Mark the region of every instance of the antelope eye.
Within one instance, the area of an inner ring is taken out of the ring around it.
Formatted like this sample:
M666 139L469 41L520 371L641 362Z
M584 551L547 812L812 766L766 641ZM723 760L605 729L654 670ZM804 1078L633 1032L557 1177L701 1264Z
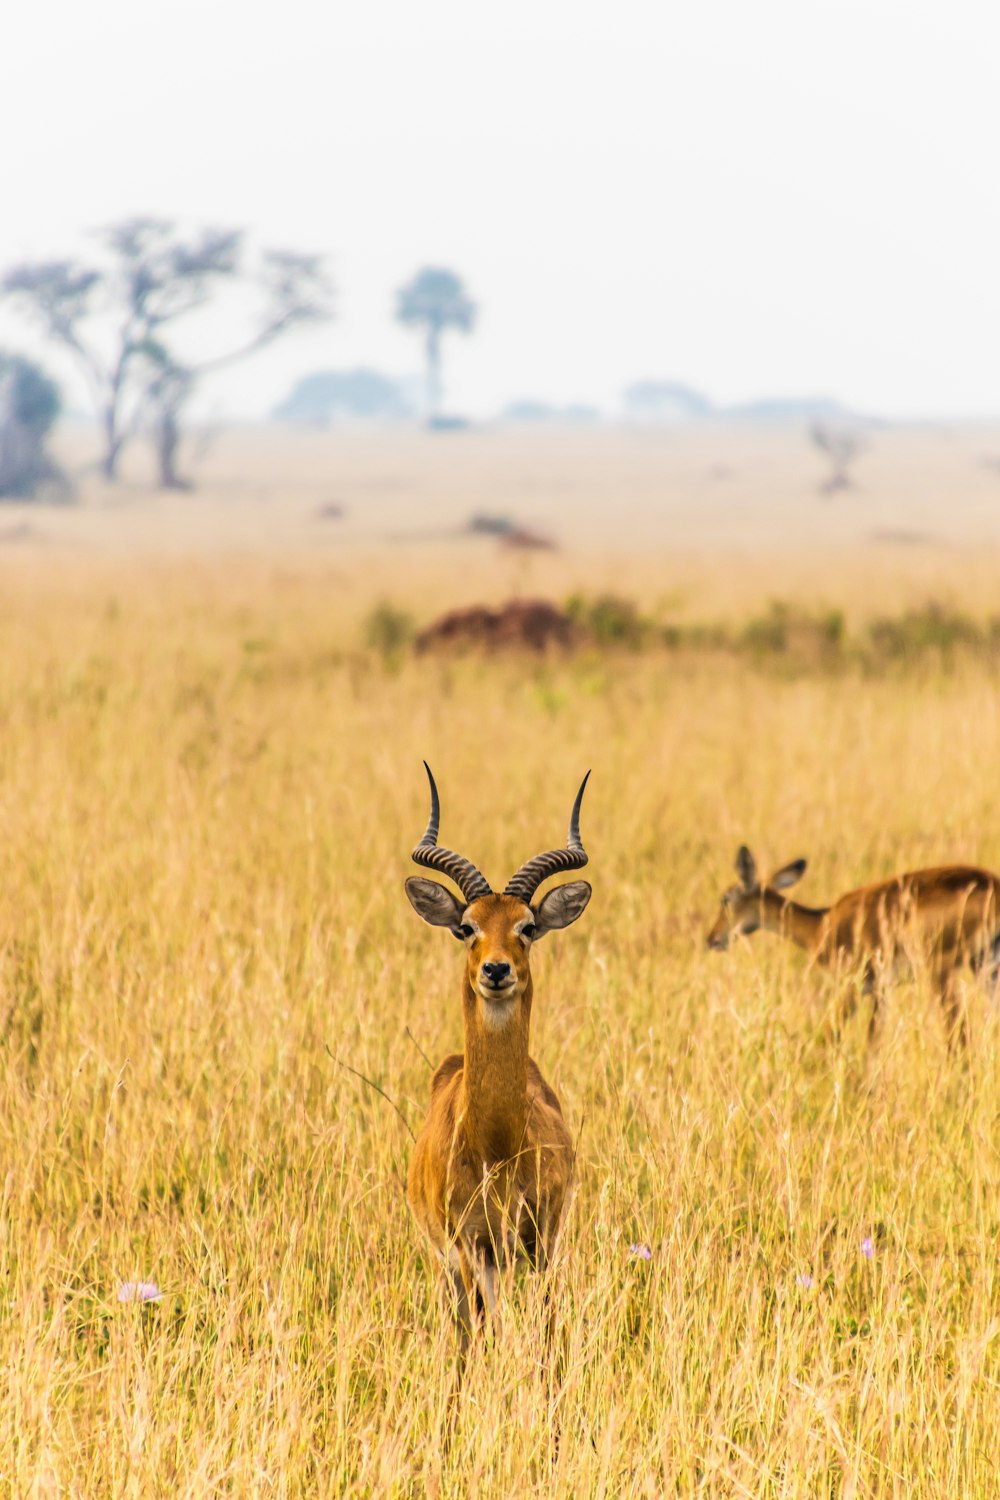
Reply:
M460 925L459 930L463 939L467 940L474 936L474 929L470 924L464 923Z
M520 930L520 936L529 942L534 938L536 929L535 924L530 924Z

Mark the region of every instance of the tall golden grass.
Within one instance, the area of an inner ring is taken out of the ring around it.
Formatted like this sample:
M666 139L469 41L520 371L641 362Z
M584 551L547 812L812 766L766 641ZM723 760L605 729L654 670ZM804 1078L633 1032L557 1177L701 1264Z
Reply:
M16 1496L986 1496L994 1493L1000 1409L1000 1116L1000 1036L990 999L970 994L973 1042L967 1057L948 1056L942 1024L920 984L897 987L874 1055L860 1014L837 1044L824 1038L824 997L794 954L764 936L724 957L704 951L704 935L742 839L766 862L810 856L803 899L821 900L893 870L951 858L1000 865L1000 689L982 661L872 678L852 669L783 678L728 657L589 652L568 661L389 660L363 648L359 617L333 604L322 576L166 570L6 588L0 610L0 965L0 1472ZM425 815L424 755L443 789L442 834L496 879L561 834L581 772L594 766L583 822L595 897L581 924L539 946L532 1046L579 1140L578 1180L554 1275L566 1370L554 1384L543 1366L541 1286L525 1277L505 1289L498 1323L474 1354L449 1443L452 1332L401 1188L411 1141L393 1109L333 1057L385 1088L415 1130L426 1104L431 1061L461 1045L458 946L417 922L401 890ZM122 1284L143 1280L163 1289L160 1303L119 1302Z

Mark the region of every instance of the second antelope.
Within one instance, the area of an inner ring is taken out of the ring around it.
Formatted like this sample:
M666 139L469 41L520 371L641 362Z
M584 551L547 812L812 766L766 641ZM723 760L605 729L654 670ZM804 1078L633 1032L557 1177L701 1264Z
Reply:
M1000 877L977 867L954 865L913 871L846 893L829 907L809 908L785 897L782 892L800 880L807 866L802 858L780 868L765 882L761 882L753 855L742 845L735 860L739 882L723 894L720 913L706 940L712 949L725 949L732 934L750 934L762 928L790 939L809 954L813 962L847 977L853 969L873 1006L868 1038L874 1038L883 984L923 964L937 992L948 1024L949 1041L967 1041L961 998L962 974L995 970L1000 956ZM840 1013L845 1020L855 1008L853 987Z
M550 931L568 926L583 913L592 892L588 882L575 881L553 888L535 905L535 891L548 876L587 864L578 824L586 777L572 808L567 847L535 856L496 894L473 863L437 843L441 807L434 779L425 763L430 784L431 818L412 859L449 876L461 892L460 898L437 882L414 876L405 881L408 899L424 921L447 929L465 948L462 988L464 1051L447 1056L432 1076L429 1114L416 1142L406 1188L413 1213L440 1257L452 1290L462 1352L485 1309L494 1312L498 1271L521 1256L542 1270L550 1257L570 1185L574 1152L558 1099L527 1051L533 991L529 960L534 943Z

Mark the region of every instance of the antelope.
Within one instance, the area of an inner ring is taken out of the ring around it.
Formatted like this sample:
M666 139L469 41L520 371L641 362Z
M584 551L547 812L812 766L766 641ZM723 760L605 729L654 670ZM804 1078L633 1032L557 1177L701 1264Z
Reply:
M429 1113L416 1141L408 1174L407 1197L415 1217L440 1258L450 1288L461 1357L485 1312L494 1315L498 1272L522 1258L541 1272L549 1263L571 1181L575 1153L558 1098L529 1054L529 1027L533 994L530 960L534 944L547 933L577 921L589 902L592 886L581 880L551 888L538 904L532 902L539 885L553 874L583 867L589 861L580 838L579 816L589 771L573 804L566 847L533 856L497 894L472 862L437 843L441 801L427 762L431 807L427 829L411 856L415 862L449 876L461 893L460 899L438 882L415 876L405 880L406 894L418 915L431 925L447 928L466 948L462 987L464 1051L447 1056L432 1075Z
M754 858L746 846L741 846L735 859L739 883L724 893L718 918L706 938L710 949L725 950L731 935L767 930L791 940L809 954L811 962L840 974L853 969L860 975L861 987L873 1002L868 1040L874 1040L882 988L886 981L912 971L914 958L924 962L948 1022L949 1043L967 1041L960 994L962 972L994 971L1000 959L1000 877L977 867L953 865L908 872L846 893L829 907L808 908L780 894L803 877L807 861L801 858L780 868L762 885ZM853 1012L856 996L852 988L842 1007L844 1020Z

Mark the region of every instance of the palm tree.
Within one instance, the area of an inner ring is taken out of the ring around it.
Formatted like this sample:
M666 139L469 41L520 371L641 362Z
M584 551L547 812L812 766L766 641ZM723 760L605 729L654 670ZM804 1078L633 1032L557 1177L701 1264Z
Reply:
M460 277L450 270L442 268L423 268L397 294L397 318L403 325L422 327L426 329L427 395L427 409L430 420L439 414L442 393L440 337L448 328L455 328L467 333L473 328L477 307L468 295Z

